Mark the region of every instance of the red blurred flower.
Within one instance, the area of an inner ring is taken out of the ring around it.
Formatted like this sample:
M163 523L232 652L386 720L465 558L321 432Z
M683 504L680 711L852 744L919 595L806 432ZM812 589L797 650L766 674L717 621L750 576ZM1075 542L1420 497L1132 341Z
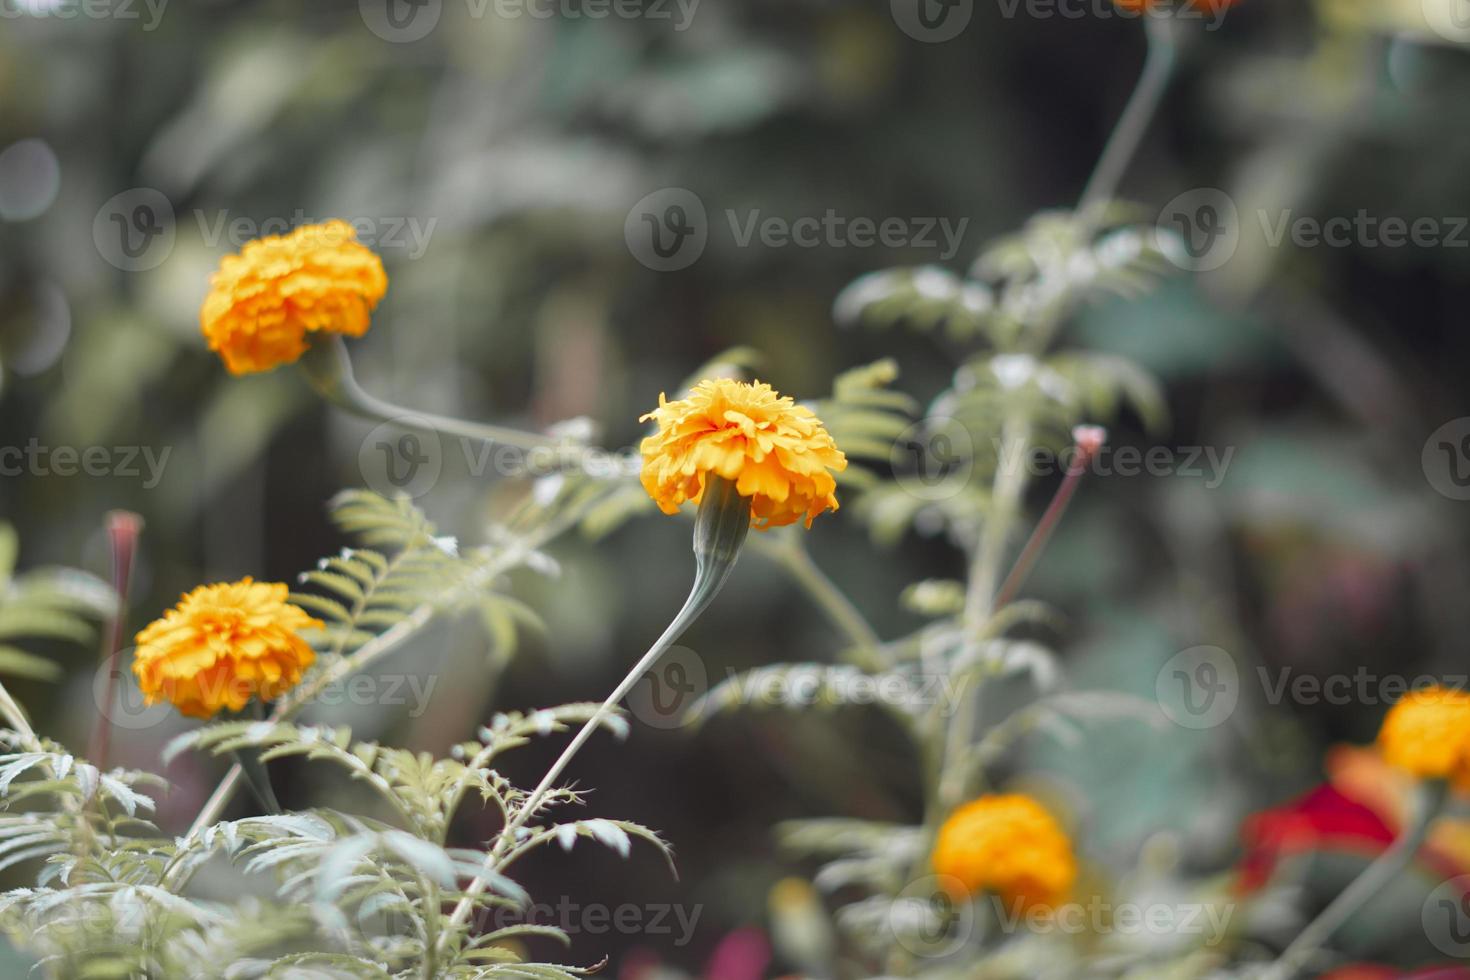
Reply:
M1239 887L1249 892L1265 884L1283 861L1306 854L1325 852L1358 854L1367 862L1383 852L1398 835L1408 815L1415 781L1412 776L1388 765L1376 750L1342 745L1330 751L1326 757L1327 782L1278 807L1263 811L1248 818L1241 829L1246 852L1239 868ZM1470 823L1443 817L1436 822L1418 859L1426 866L1446 879L1470 873Z

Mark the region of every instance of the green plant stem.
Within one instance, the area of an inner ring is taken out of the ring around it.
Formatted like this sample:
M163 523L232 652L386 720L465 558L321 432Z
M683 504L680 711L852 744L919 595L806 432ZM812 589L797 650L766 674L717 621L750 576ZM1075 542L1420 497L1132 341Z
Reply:
M1313 955L1356 913L1375 895L1409 865L1422 845L1447 796L1448 786L1443 780L1421 785L1412 822L1388 848L1338 895L1288 946L1262 976L1261 980L1291 980L1306 966Z
M1080 199L1077 211L1085 213L1111 199L1115 194L1119 185L1167 91L1177 63L1177 44L1174 33L1176 26L1170 17L1149 16L1144 19L1148 42L1146 58L1139 80L1109 138Z
M814 561L800 536L790 535L785 541L768 545L763 549L784 568L843 634L854 647L871 650L879 648L883 641L858 609L846 595Z
M457 436L488 443L512 446L528 450L553 449L559 445L556 440L522 431L408 409L369 395L356 381L347 347L340 336L330 335L316 339L297 363L314 389L328 402L352 414L436 435Z
M1021 419L1010 418L1002 426L1002 441L991 497L970 571L963 617L963 630L971 642L978 641L994 611L1002 566L1010 530L1020 510L1027 477L1025 466L1008 464L1023 457L1030 426ZM963 693L951 716L944 738L936 800L929 819L934 822L963 800L968 785L967 756L962 750L974 731L979 705L979 684L970 689L962 688ZM979 671L977 658L970 671Z
M518 833L538 811L562 773L590 737L645 674L714 600L733 568L750 522L749 499L739 497L730 481L712 477L706 486L695 525L696 574L687 600L665 630L588 719L503 828L484 862L482 872L470 882L441 934L440 946L467 922L476 898L488 887L490 873L497 871L508 849L514 844Z

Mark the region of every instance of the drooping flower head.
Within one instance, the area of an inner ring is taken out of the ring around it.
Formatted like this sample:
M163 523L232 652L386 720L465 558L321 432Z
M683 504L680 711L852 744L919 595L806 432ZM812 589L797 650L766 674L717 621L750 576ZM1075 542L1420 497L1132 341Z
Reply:
M227 255L211 278L211 289L200 310L201 329L211 349L220 354L230 372L238 374L266 371L297 360L307 349L307 333L322 331L360 337L369 328L370 314L387 290L387 278L379 257L356 241L354 231L348 223L337 220L302 227L285 236L267 236L247 243L238 255Z
M768 384L709 378L696 385L687 398L671 402L661 393L659 407L639 420L656 420L658 431L641 442L643 485L664 513L674 514L685 501L699 503L711 475L733 481L740 496L750 498L751 526L761 529L803 521L808 528L816 515L838 508L833 471L844 470L848 462L818 418L810 410L775 392Z
M208 718L225 708L238 712L255 696L268 700L278 697L297 684L316 656L298 631L324 625L287 600L288 588L284 584L254 582L249 576L238 582L201 586L183 596L178 605L137 634L133 670L149 705L168 700L187 716Z
M935 873L957 880L967 898L991 891L1007 902L1020 903L1025 909L1054 907L1067 899L1078 873L1070 839L1055 818L1034 798L1021 794L984 795L956 809L941 826L930 859Z
M1459 789L1470 788L1470 695L1463 691L1434 686L1410 692L1390 709L1381 726L1378 742L1387 762L1420 778L1452 780Z

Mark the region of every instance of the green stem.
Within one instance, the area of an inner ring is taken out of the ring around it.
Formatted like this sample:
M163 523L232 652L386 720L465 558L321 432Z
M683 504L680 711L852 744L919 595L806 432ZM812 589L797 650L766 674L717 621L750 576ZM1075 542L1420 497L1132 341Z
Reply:
M315 339L298 363L313 388L328 402L354 415L436 435L457 436L493 444L502 444L525 449L552 449L558 445L557 441L541 436L516 430L408 409L369 395L356 381L346 346L340 336L330 335Z
M855 605L815 562L800 537L792 536L782 543L769 545L766 549L805 591L853 646L863 649L874 650L882 646L882 640Z
M1391 846L1372 863L1309 924L1262 975L1261 980L1290 980L1306 966L1313 955L1356 913L1375 895L1409 865L1426 839L1429 830L1447 798L1448 786L1443 780L1421 785L1411 823Z
M1152 16L1144 19L1148 42L1146 59L1138 82L1098 161L1078 204L1077 211L1084 214L1113 197L1153 118L1171 81L1177 61L1177 49L1172 18Z
M569 763L632 688L712 602L733 569L750 524L750 504L748 498L740 497L731 481L710 477L702 498L694 530L696 573L688 598L667 628L584 724L501 831L482 865L482 872L469 883L438 939L440 947L467 922L475 901L488 885L490 873L496 871L519 831L536 814Z
M1026 467L1020 464L1029 436L1029 425L1012 417L1002 426L1002 440L991 497L969 576L963 622L964 632L971 642L979 638L995 609L1002 567L1011 526L1019 513L1027 478ZM974 733L979 707L979 683L960 687L962 695L947 725L934 810L930 818L933 822L963 801L968 788L969 777L965 747ZM976 674L980 668L978 658L967 670ZM970 678L962 674L957 679L963 683Z

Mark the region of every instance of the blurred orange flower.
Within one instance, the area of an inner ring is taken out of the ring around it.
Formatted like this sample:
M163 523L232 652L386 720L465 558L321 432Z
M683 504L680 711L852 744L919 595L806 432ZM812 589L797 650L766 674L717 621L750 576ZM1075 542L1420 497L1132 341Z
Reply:
M1451 779L1460 790L1470 787L1470 694L1437 686L1411 692L1392 707L1383 721L1378 740L1386 761L1420 778Z
M1052 907L1066 900L1077 877L1077 867L1070 840L1056 819L1034 798L1023 794L985 795L956 809L940 828L930 860L935 873L957 879L968 897L990 890L1009 902L1018 902L1028 908L1035 906Z
M348 223L336 220L302 227L285 236L268 236L247 243L238 255L227 255L211 279L211 287L200 311L201 329L211 349L219 353L232 374L266 371L297 360L306 350L306 335L317 330L359 337L368 330L370 314L387 290L387 278L379 257L356 241L354 231Z
M762 383L749 384L728 379L701 380L687 398L671 402L661 393L659 407L639 420L656 420L659 431L642 441L642 484L665 514L674 514L685 501L699 503L711 474L734 482L738 493L751 501L751 526L759 529L787 525L802 519L809 528L815 515L838 508L832 471L842 471L848 463L821 422L811 411Z
M178 605L137 634L133 670L149 705L169 700L186 716L208 718L225 708L239 712L254 695L267 700L278 697L300 682L303 671L313 663L316 654L297 631L324 625L287 600L287 585L255 582L248 577L238 582L201 586L183 596Z

